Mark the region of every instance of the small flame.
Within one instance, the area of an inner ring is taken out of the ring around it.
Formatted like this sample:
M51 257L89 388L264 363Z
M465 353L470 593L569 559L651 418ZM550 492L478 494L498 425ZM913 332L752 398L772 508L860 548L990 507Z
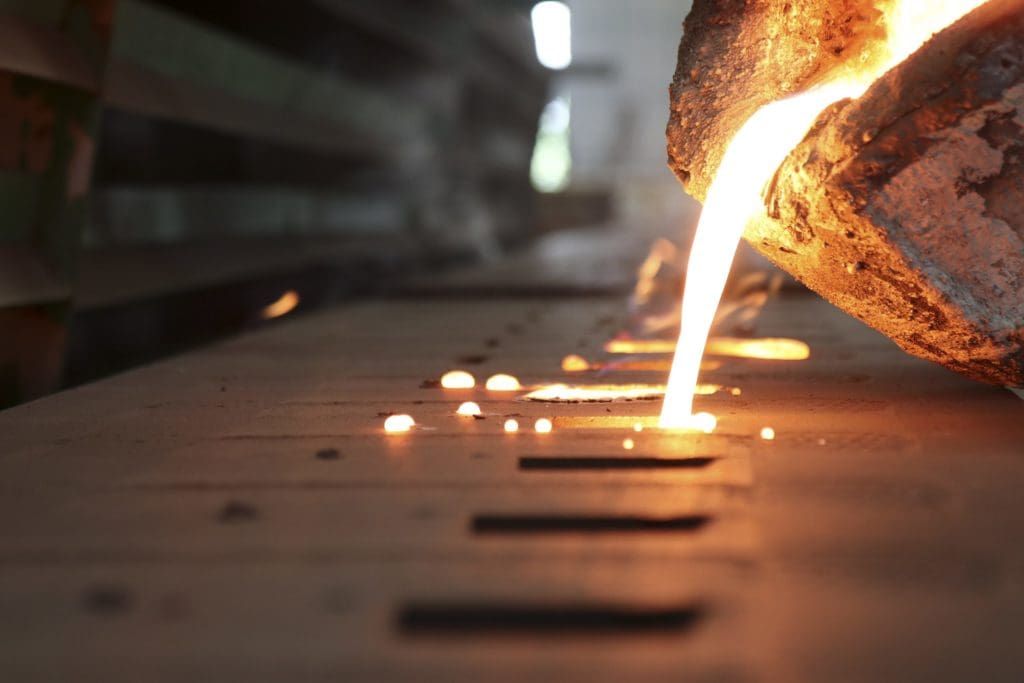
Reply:
M591 364L584 358L575 354L564 356L561 365L563 371L572 373L579 372L583 372L591 369Z
M635 441L631 438L625 438L622 443L623 448L626 450L633 450L635 446Z
M774 429L769 426L765 426L760 431L760 436L762 440L770 441L775 439L776 434Z
M505 433L513 433L518 432L519 428L519 424L517 420L513 419L509 419L505 421L503 426Z
M553 425L551 420L546 418L541 418L536 421L534 426L536 433L549 433L553 430Z
M461 404L456 411L457 414L463 416L480 416L482 412L480 407L476 402L468 401Z
M473 375L465 371L459 370L454 370L445 373L441 378L440 382L442 387L448 389L470 389L475 387L476 381Z
M487 379L485 386L486 389L491 391L508 392L520 390L522 387L518 379L512 375L504 374L495 374Z
M638 422L633 425L633 430L638 433L642 432L644 428L643 424Z
M757 111L740 129L727 148L708 193L690 253L686 281L698 285L685 287L681 317L681 331L659 424L667 429L688 424L693 405L693 387L697 384L700 362L738 243L749 220L765 212L761 191L790 152L805 136L823 109L841 99L858 97L884 73L907 58L934 34L985 2L981 0L932 0L925 2L906 0L892 0L886 11L887 37L881 51L864 52L861 59L851 60L822 84L804 93L768 104Z
M409 432L415 425L415 421L410 415L404 414L392 415L385 420L384 427L386 433L402 433Z
M274 319L286 315L295 309L300 304L300 297L298 293L293 290L287 290L276 300L261 310L261 318L265 320Z

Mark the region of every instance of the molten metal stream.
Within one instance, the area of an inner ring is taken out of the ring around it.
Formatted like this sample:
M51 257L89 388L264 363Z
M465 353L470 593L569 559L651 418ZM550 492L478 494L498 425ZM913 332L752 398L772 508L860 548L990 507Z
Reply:
M701 359L738 243L749 220L764 212L762 189L790 152L805 136L822 110L839 99L859 97L881 75L907 58L937 32L956 21L987 0L894 0L878 3L887 23L887 39L881 56L863 55L864 61L842 69L840 73L812 90L762 107L741 128L729 145L707 195L690 254L681 317L682 323L659 424L663 429L691 428L694 391L697 384Z

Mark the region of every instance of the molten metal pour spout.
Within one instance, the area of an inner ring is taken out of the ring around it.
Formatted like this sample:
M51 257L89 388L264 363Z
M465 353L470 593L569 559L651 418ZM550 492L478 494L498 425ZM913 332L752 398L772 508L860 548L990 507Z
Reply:
M809 91L771 103L761 108L742 125L729 144L709 188L690 254L681 315L681 331L659 424L663 428L687 428L692 421L694 388L697 384L701 360L737 245L750 220L766 212L762 191L789 154L804 138L819 115L827 106L841 99L859 97L884 73L907 58L934 34L981 4L985 0L951 0L923 3L906 0L895 0L885 13L887 33L882 52L865 56L864 62L849 60L831 74L825 82Z

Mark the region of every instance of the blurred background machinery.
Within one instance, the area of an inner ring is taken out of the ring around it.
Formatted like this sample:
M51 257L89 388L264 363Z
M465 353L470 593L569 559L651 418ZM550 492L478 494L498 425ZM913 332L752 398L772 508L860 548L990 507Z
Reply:
M663 165L664 85L670 77L679 23L689 3L654 0L624 6L616 2L546 3L546 15L530 0L305 0L301 2L166 0L0 0L0 406L102 376L260 324L264 307L293 291L302 310L378 291L402 274L497 256L552 229L606 223L613 215L675 231L691 206Z

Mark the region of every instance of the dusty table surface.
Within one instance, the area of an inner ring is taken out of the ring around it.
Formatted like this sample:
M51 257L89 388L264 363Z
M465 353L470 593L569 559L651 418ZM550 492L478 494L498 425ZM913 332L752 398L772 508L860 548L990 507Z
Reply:
M420 388L420 383L461 365L481 378L503 370L530 384L552 381L595 382L598 377L562 374L558 363L569 352L595 357L626 314L622 296L570 298L431 298L376 301L296 319L226 343L0 413L0 677L9 681L304 680L1019 680L1024 669L1019 625L1024 615L1024 404L1008 392L972 383L903 354L883 338L808 294L774 300L760 318L758 333L804 338L813 356L801 362L730 360L706 379L743 390L699 398L698 407L720 415L713 435L668 435L630 429L635 420L656 415L658 402L558 405L525 403L497 393ZM410 412L424 428L405 435L383 434L384 413ZM664 381L664 372L613 373L599 381ZM566 457L622 457L629 466L609 470ZM470 398L479 402L487 419L456 417L455 407ZM684 467L652 467L646 458L694 458ZM554 432L536 435L530 427L538 417L554 418ZM559 467L530 468L524 458L561 458ZM501 422L516 413L524 431L505 435ZM774 442L758 438L764 425L776 429Z

